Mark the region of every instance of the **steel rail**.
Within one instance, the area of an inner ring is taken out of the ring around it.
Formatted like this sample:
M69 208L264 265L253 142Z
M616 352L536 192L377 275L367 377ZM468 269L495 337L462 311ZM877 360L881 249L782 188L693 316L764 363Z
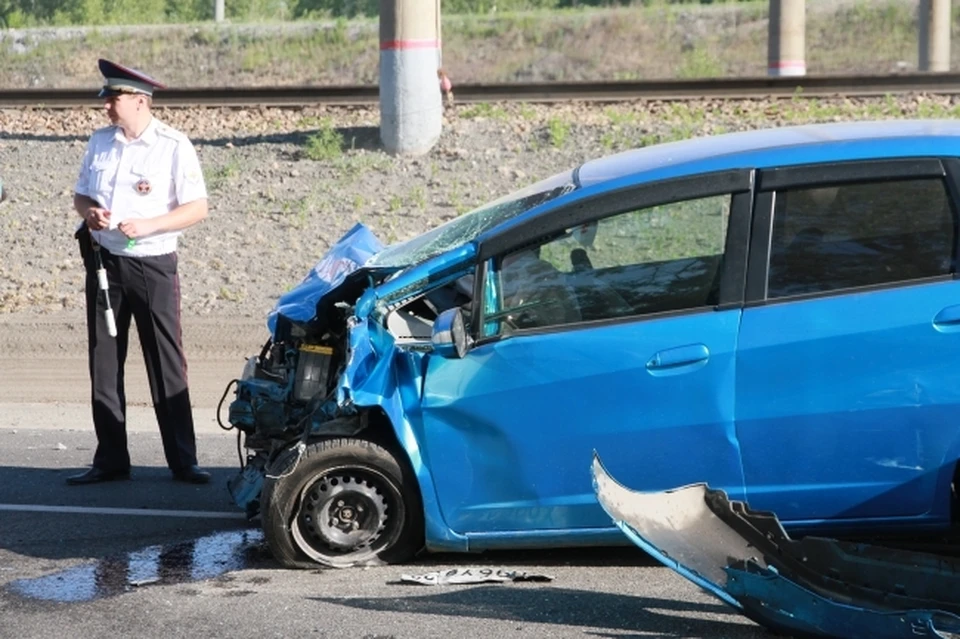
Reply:
M633 100L749 99L772 98L872 97L912 93L951 95L960 94L960 73L913 73L890 75L720 78L716 79L494 84L474 84L454 85L453 91L456 103L499 102L517 101L540 103L575 101L606 102ZM380 100L376 85L336 86L220 87L170 89L158 92L155 97L157 107L300 107L314 105L374 105ZM33 107L57 109L99 105L94 88L86 89L0 89L0 108Z

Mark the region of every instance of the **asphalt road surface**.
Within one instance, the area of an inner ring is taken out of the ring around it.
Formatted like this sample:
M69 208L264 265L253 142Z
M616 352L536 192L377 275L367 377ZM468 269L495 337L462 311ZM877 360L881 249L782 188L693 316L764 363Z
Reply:
M213 483L199 487L172 482L166 470L138 353L132 350L127 370L130 401L130 443L134 480L96 486L67 487L64 477L88 467L96 443L90 422L82 323L8 318L0 320L0 351L4 356L0 389L0 638L187 637L349 637L353 638L490 637L640 637L753 639L773 636L631 546L608 549L428 556L408 565L342 570L284 570L271 560L258 528L248 523L231 502L225 484L238 467L236 436L217 426L216 407L228 382L238 374L246 357L258 351L267 334L259 322L191 321L185 325L200 463L213 473ZM552 577L550 581L438 586L399 584L403 574L420 574L457 567L480 567L527 571Z

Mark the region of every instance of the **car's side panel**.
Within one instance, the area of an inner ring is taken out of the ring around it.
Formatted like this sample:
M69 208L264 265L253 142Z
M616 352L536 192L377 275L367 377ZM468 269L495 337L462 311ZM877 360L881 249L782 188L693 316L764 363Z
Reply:
M846 519L929 515L936 518L945 518L946 495L936 502L935 489L948 452L956 437L960 387L956 382L957 363L960 359L960 332L939 332L933 322L939 312L960 303L960 281L777 304L745 311L737 363L737 433L742 446L748 503L755 509L774 510L782 520Z
M478 346L462 360L429 359L422 403L424 447L430 461L441 509L449 526L456 532L528 531L573 528L609 527L613 524L595 501L588 466L594 449L602 453L609 466L633 485L658 490L704 480L735 495L742 494L742 478L733 424L734 357L740 309L718 312L709 310L691 315L515 337ZM667 356L673 348L681 360L687 350L696 354L688 363L659 371L647 366L659 352Z
M577 204L572 208L479 248L481 258L506 253L543 235L604 216L680 199L739 193L732 199L718 307L548 327L483 341L484 321L475 309L471 325L481 341L462 359L428 358L421 408L424 454L430 463L441 511L452 531L469 535L472 547L515 545L522 541L584 543L610 539L611 522L596 502L589 474L589 460L596 449L633 484L654 490L706 480L734 495L743 493L742 468L733 424L734 364L742 301L753 177L750 170L653 186ZM484 299L487 260L480 269L475 299Z
M758 195L747 288L748 306L743 318L737 362L737 433L742 449L748 503L755 509L774 510L781 520L802 523L804 527L875 524L922 520L941 524L949 518L949 476L953 470L957 436L956 417L960 394L954 371L960 358L960 336L951 323L960 303L960 283L946 276L924 280L898 281L879 286L768 300L769 246L776 190ZM807 179L822 185L852 180L934 179L945 174L936 158L803 169L760 175L761 189L802 186ZM887 268L880 252L875 262L877 270ZM944 238L948 250L955 239Z

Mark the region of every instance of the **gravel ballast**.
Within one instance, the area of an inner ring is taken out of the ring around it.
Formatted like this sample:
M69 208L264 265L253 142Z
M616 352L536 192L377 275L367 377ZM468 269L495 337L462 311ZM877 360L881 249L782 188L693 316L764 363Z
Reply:
M870 100L802 100L675 103L562 104L545 106L518 104L448 106L442 138L430 154L415 158L390 157L380 149L376 108L242 109L157 110L158 117L189 135L198 149L210 194L210 218L185 233L180 244L183 313L185 317L263 318L281 294L297 283L335 239L360 220L388 244L411 237L485 202L594 157L663 140L802 122L890 118L954 116L957 101L946 97L908 96ZM0 232L4 249L0 267L0 316L82 318L82 267L72 235L79 218L72 212L72 189L89 133L107 122L101 108L71 110L0 110L0 176L10 199L0 205ZM307 139L318 132L340 133L343 143L330 159L312 160L306 156Z

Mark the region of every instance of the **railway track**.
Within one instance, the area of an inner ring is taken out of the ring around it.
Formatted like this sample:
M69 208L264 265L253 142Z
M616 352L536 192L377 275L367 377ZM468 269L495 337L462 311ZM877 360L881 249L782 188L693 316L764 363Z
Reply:
M454 85L454 94L457 103L518 101L542 103L572 101L607 102L630 100L652 100L677 101L697 99L818 98L835 96L854 97L874 97L910 93L952 95L960 93L960 73L928 73L873 76L809 76L797 78L727 78L696 80L672 80ZM361 86L221 87L170 89L156 94L156 105L168 107L300 107L314 105L372 105L378 103L378 87L374 85ZM84 89L0 89L0 108L40 107L50 109L61 109L100 105L93 88Z

